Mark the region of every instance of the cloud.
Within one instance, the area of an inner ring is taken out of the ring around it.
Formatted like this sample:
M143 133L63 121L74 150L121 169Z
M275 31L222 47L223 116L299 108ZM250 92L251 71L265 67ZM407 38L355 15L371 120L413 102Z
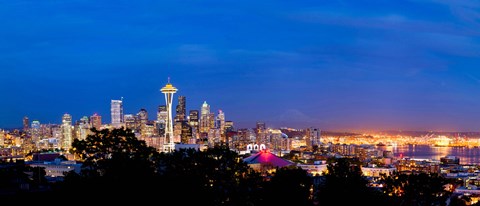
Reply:
M444 4L450 6L454 6L470 8L480 8L480 2L476 0L421 0L424 2L431 2L435 3Z
M451 13L464 23L468 25L472 25L479 26L480 24L480 1L476 0L423 0L420 2L429 2L444 5L449 7L451 11ZM478 35L478 28L476 32Z
M391 31L406 31L420 33L418 32L439 33L466 35L479 34L479 31L475 31L459 30L455 24L448 22L439 22L416 19L411 19L403 15L393 13L381 16L368 16L354 15L354 16L339 12L328 12L322 11L309 10L305 11L300 11L294 12L289 15L291 19L303 22L330 25L345 26L347 27L361 29L361 28L380 29Z
M478 78L478 77L474 75L469 73L465 73L466 76L470 79L474 81L475 83L480 84L480 78Z
M207 46L208 45L192 44L183 44L178 47L176 57L176 62L183 64L203 66L211 65L219 63L219 60L215 51Z

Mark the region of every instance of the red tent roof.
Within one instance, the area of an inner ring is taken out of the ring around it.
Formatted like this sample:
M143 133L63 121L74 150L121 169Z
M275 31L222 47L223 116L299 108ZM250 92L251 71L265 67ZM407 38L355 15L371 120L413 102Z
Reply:
M295 164L292 162L277 156L267 151L261 151L248 157L243 159L247 164L271 164L272 166L279 167L283 167Z

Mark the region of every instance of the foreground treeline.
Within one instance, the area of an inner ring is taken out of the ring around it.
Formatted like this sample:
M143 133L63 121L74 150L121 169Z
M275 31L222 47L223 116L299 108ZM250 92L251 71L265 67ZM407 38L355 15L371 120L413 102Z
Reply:
M45 171L36 171L24 166L0 167L0 183L7 185L12 179L24 175L26 171L36 174L30 176L30 182L40 188L48 188L48 190L42 190L2 195L0 202L12 201L18 203L66 203L66 201L80 205L93 204L145 204L166 205L172 204L183 205L336 205L390 205L394 206L423 205L447 205L447 201L454 205L467 205L468 198L459 198L449 199L452 193L443 186L453 183L435 174L395 174L389 177L383 176L379 182L384 186L379 188L370 187L367 180L361 173L360 164L351 159L336 159L328 164L328 174L311 178L306 171L296 167L281 168L271 175L254 171L243 161L243 157L223 146L219 146L202 151L185 149L169 153L160 153L136 138L130 130L119 129L95 131L84 140L75 140L72 145L72 153L83 160L83 165L80 173L71 172L66 174L64 181L55 183L46 183L44 177Z

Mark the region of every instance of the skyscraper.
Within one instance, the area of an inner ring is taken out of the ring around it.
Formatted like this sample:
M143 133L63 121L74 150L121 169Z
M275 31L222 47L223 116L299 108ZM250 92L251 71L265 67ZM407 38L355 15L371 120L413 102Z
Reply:
M216 120L216 128L220 129L220 133L223 134L225 133L225 115L223 111L221 110L219 110L218 113Z
M29 120L29 119L26 115L23 119L23 132L28 132L29 128L29 123L30 125Z
M124 119L123 108L123 98L120 99L122 100L111 100L111 122L112 126L116 128L121 128L119 127L123 126Z
M75 134L74 138L77 138L81 140L87 139L86 138L89 133L91 126L89 119L87 116L85 116L75 123L74 130L74 134Z
M143 134L145 131L146 126L148 122L148 113L146 109L142 108L137 114L137 119L136 117L137 123L137 130L141 133Z
M220 137L220 141L226 143L225 120L225 115L223 111L221 110L219 110L216 119L215 124L216 124L215 126L219 133Z
M90 123L91 127L96 129L97 130L101 130L102 122L102 117L96 113L94 113L90 118Z
M200 118L200 132L203 133L208 133L210 129L210 107L205 100L203 104L202 103Z
M38 146L40 139L40 129L41 125L39 121L37 120L33 120L31 124L31 135L33 143L38 147Z
M233 121L225 121L225 130L226 132L230 132L236 130L234 129L234 125Z
M62 126L62 131L61 148L67 151L71 148L71 145L73 141L72 132L72 118L70 114L64 114L62 118L62 123L61 128Z
M173 124L173 138L174 136L173 140L175 144L176 143L181 142L182 128L183 123L187 123L184 121L174 121Z
M167 113L167 109L166 105L161 105L158 107L157 116L157 121L165 123L165 122L167 119L168 114Z
M210 104L209 106L205 100L203 104L202 103L201 111L201 115L206 115L210 114Z
M190 110L189 115L188 122L192 129L192 136L196 138L199 131L197 130L199 130L198 125L199 127L199 111L197 110Z
M215 113L211 112L208 116L208 128L209 126L208 132L211 129L216 129L215 124Z
M307 146L310 150L314 145L321 145L321 130L317 128L311 127L309 128L307 128L306 133L307 131L306 138L307 136L306 141Z
M192 137L192 127L189 125L187 121L182 121L181 124L181 135L180 142L187 144L191 143Z
M178 103L176 107L176 112L175 121L182 121L186 120L186 97L184 96L179 96L178 99Z
M131 114L126 114L124 115L125 127L128 129L132 130L134 132L138 132L137 130L136 119L135 115Z
M173 94L177 92L177 88L176 88L170 83L170 79L168 79L168 83L160 90L165 96L166 105L167 113L167 120L165 126L165 139L164 144L163 151L168 152L170 152L174 150L173 129L172 108L172 102Z
M165 136L165 128L168 114L167 113L167 109L166 105L160 105L158 108L157 115L156 130L159 136Z
M142 108L142 110L141 108L137 114L137 117L139 121L140 124L147 124L148 122L148 113L146 109Z
M264 122L257 122L256 125L255 133L256 135L256 139L258 144L265 144L269 141L266 140L266 126Z

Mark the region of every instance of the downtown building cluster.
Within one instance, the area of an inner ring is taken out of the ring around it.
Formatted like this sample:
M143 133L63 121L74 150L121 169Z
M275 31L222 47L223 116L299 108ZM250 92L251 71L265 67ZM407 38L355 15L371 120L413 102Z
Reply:
M298 135L288 136L289 130L267 128L264 122L257 122L256 128L234 128L234 122L226 120L224 112L220 109L213 113L210 106L205 100L200 108L187 111L187 97L180 95L175 99L173 95L178 91L169 81L160 91L165 95L165 104L160 104L153 114L142 107L138 112L133 113L125 112L123 98L111 100L110 105L110 112L111 122L103 123L101 115L95 113L89 116L84 116L74 122L71 114L65 113L61 118L61 124L43 124L38 120L30 121L29 117L23 117L23 130L10 132L0 130L0 146L1 152L0 157L20 157L26 154L37 151L59 151L68 155L74 138L82 140L92 133L92 129L100 130L104 129L123 128L132 130L138 139L143 140L149 145L162 152L168 152L181 147L191 147L202 150L217 145L224 144L239 152L247 152L252 150L267 149L278 154L287 153L293 149L303 147L311 148L315 145L320 145L320 130L316 128L309 128L303 131ZM173 108L173 100L177 100L176 105Z
M184 96L178 96L178 101L174 111L172 105L173 95L177 90L169 82L162 90L166 96L166 104L159 105L154 118L150 118L147 110L142 108L136 114L124 113L123 104L123 100L111 100L111 118L112 122L106 127L119 128L125 128L133 131L138 139L144 140L148 145L153 147L160 151L167 152L175 149L175 145L180 145L196 147L200 148L205 147L209 147L227 142L227 132L234 130L232 121L226 121L224 112L220 109L216 114L210 110L210 105L205 101L199 110L190 110L187 114L187 98ZM171 89L171 91L166 91L163 89Z

